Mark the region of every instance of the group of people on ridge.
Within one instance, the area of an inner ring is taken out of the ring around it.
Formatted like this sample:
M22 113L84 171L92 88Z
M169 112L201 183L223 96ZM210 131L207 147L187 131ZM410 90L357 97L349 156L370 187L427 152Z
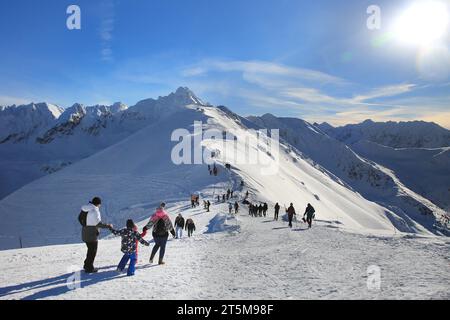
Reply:
M249 215L253 217L260 217L264 216L265 218L268 210L268 206L267 203L259 204L260 205L255 205L247 201L246 202L248 205L249 211ZM302 221L308 224L308 228L312 228L312 221L315 216L315 209L309 202L303 216ZM288 222L289 227L292 227L292 222L296 216L296 212L292 202L289 207L285 210L287 214ZM274 207L274 221L278 221L279 217L280 207L279 203L276 203Z
M151 245L144 238L148 230L152 230L153 239L155 244L151 252L149 262L153 264L154 258L159 251L158 265L165 265L164 259L169 233L175 238L177 237L172 223L168 215L165 210L165 203L161 203L144 227L141 234L138 232L137 227L131 219L127 220L125 228L118 230L114 229L113 225L102 222L100 213L101 199L96 196L89 204L82 207L78 219L82 227L82 240L86 243L87 249L87 254L84 263L84 269L86 273L95 273L99 271L94 266L94 261L97 253L98 243L99 229L109 229L114 235L121 236L121 249L123 256L118 265L117 271L122 273L129 261L129 266L127 272L128 277L134 275L135 271L135 266L137 261L138 243L139 242L146 246ZM186 227L190 236L195 229L195 225L191 218L186 221ZM181 225L179 220L177 226Z
M265 218L268 210L268 204L266 203L255 205L251 203L249 203L249 215L253 217L262 217L263 215Z
M158 265L164 265L164 257L169 234L178 239L181 238L184 230L188 232L190 238L195 230L195 224L191 217L185 220L181 213L175 218L175 229L172 223L169 216L165 210L165 203L161 203L144 227L141 234L132 219L127 219L125 228L118 230L114 229L112 225L103 222L100 214L101 198L95 197L88 205L82 206L78 219L82 227L82 240L86 243L87 249L87 254L84 263L84 269L86 273L95 273L99 270L94 267L94 261L97 253L98 245L99 229L109 229L114 235L121 236L121 250L123 255L117 267L117 272L123 272L129 261L129 266L126 275L131 276L135 274L135 268L138 257L138 242L148 247L150 243L144 239L148 230L152 230L152 235L154 242L150 257L149 262L153 263L155 257L159 250ZM266 216L268 209L267 203L255 205L247 201L248 195L248 190L244 202L249 204L249 214L254 217ZM311 228L313 219L315 218L315 210L313 206L308 203L302 219ZM292 203L286 210L289 225L292 229L292 223L297 213ZM234 209L236 215L239 210L239 205L236 200L234 204L230 202L228 206L230 215ZM274 207L274 220L278 220L280 206L277 202ZM198 196L191 197L192 206L198 206ZM205 208L209 211L210 201L204 201ZM227 190L227 198L233 195L233 191Z

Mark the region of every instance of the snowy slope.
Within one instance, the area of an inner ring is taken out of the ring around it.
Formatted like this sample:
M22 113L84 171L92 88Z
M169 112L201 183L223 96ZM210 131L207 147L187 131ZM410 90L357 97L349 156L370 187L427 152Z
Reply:
M208 139L202 141L194 139L193 150L199 142L205 148L216 152L218 164L232 163L234 172L246 181L247 187L262 199L287 205L292 201L300 213L308 202L312 203L323 218L336 223L341 228L360 233L389 234L400 231L428 234L434 218L427 220L416 219L413 209L425 199L412 198L408 190L395 181L389 183L402 189L411 205L400 211L397 203L372 202L365 199L323 168L287 145L281 145L281 153L278 159L269 147L271 140L264 136L248 130L250 123L225 109L194 104L178 108L166 117L88 158L84 159L53 174L32 182L0 201L0 213L2 221L0 227L1 249L18 247L21 239L24 246L79 242L79 227L76 219L80 206L95 195L101 196L105 201L104 214L106 220L115 223L130 217L137 219L142 218L162 200L167 201L185 199L193 192L202 190L212 184L229 181L229 177L221 170L219 177L210 177L205 165L174 165L171 159L171 152L176 143L170 140L173 130L180 128L189 129L192 136L197 135L192 128L195 120L204 122L203 130L217 129L220 134L224 130L236 133L237 140ZM267 173L261 165L248 163L234 163L232 157L235 145L239 156L246 157L252 150L264 161L266 169L277 168L276 172Z
M81 244L54 246L4 251L0 251L0 299L86 299L90 300L109 299L292 299L449 299L450 279L448 269L448 238L381 237L352 234L335 229L335 225L320 218L311 230L305 230L305 224L300 224L291 231L283 221L273 222L271 218L250 218L246 210L242 210L236 217L225 217L226 205L213 203L210 214L199 208L189 209L188 201L172 203L167 210L173 219L181 211L186 218L191 217L196 221L197 231L193 237L169 241L165 259L167 264L162 267L148 264L149 248L140 246L139 261L135 277L130 277L115 272L116 266L121 257L119 237L100 241L96 264L100 269L98 274L88 275L81 272L74 287L74 272L80 269L85 253L85 246ZM369 289L368 284L370 266L380 267L380 290ZM205 190L205 195L212 198L216 188ZM212 224L219 232L207 232ZM72 287L67 286L68 280Z
M448 151L450 144L450 131L435 124L421 121L405 122L393 122L379 123L368 120L360 124L334 128L325 122L316 126L322 131L346 144L354 151L366 158L376 162L392 171L408 188L428 199L441 208L448 209L450 204L449 182L450 178L450 159Z
M409 188L417 193L430 200L438 206L444 209L450 209L450 147L434 148L393 148L384 146L368 141L360 141L352 145L352 149L360 155L368 159L370 159L392 170L399 179Z
M0 178L3 182L0 187L0 199L24 185L38 178L76 162L120 141L143 128L162 119L183 108L187 104L202 103L188 88L179 88L176 92L160 98L144 100L129 108L120 102L109 106L98 105L94 106L85 106L78 103L64 110L58 107L45 104L31 105L7 108L0 112L0 123L4 124L0 136L5 136L10 138L0 139ZM49 109L46 113L41 110L45 108ZM24 118L23 113L29 115Z
M420 224L378 203L367 200L342 180L311 159L307 149L301 151L285 142L281 144L279 158L269 137L247 129L257 125L223 108L192 104L178 109L169 115L95 154L59 171L28 184L0 201L0 248L17 248L20 234L24 247L48 244L71 244L0 251L0 299L276 299L449 299L448 237L436 237ZM135 278L114 272L121 257L120 239L103 230L96 263L100 273L92 275L80 274L79 289L72 290L66 285L74 271L80 269L85 255L85 245L80 243L80 226L76 220L81 206L94 195L100 195L104 201L101 210L104 220L113 223L116 228L122 227L128 218L133 218L141 228L160 201L166 201L172 221L178 213L194 218L197 228L193 238L169 241L166 257L167 266L148 265L149 249L140 246L140 260ZM173 129L185 128L190 131L194 150L201 145L209 153L214 150L219 170L218 177L210 176L205 165L174 165L171 160L172 147L179 142L170 140ZM226 216L227 203L216 203L217 195L223 194L227 188L236 189L236 200L241 202L247 189L252 203L269 202L269 217L251 218L244 204L237 216ZM309 201L316 209L316 219L312 230L298 222L291 231L284 221L272 221L274 202L288 205L291 201L300 215ZM203 121L202 131L215 128L221 137L224 130L234 133L237 138L197 140L198 135L193 128L194 121ZM190 209L188 198L193 191L212 202L210 214L201 208ZM367 283L370 266L379 266L381 273L381 290L369 290ZM253 151L265 162L261 165L234 161L234 149L237 155L245 157ZM321 133L305 122L305 129L311 130L310 139ZM231 171L223 168L224 163L232 164ZM403 188L393 175L394 185ZM400 229L407 230L416 234L404 234ZM324 144L320 139L309 142ZM241 178L246 186L240 188ZM387 170L379 166L376 170Z
M395 212L397 216L388 215L399 230L407 232L414 231L419 224L434 233L434 225L436 218L444 214L444 211L422 196L418 195L403 184L393 172L371 161L364 159L344 144L330 137L319 129L305 121L293 118L278 118L269 114L259 117L249 117L249 120L262 127L269 128L280 128L280 136L301 152L302 156L306 159L311 159L321 167L338 182L358 192L367 199L375 202Z
M351 124L341 127L334 128L325 122L319 126L324 132L349 145L362 140L366 140L394 148L433 148L446 147L450 146L450 131L434 123L421 121L399 122L374 122L369 119L359 124Z
M159 121L157 125L151 125L134 134L118 143L55 173L34 181L0 201L0 213L2 221L0 228L0 234L10 238L1 239L1 248L18 246L18 236L22 237L24 246L74 242L78 242L80 237L77 219L80 207L95 195L101 196L104 200L105 219L114 223L129 217L138 218L152 210L163 199L185 199L193 192L214 182L205 168L198 166L175 166L171 160L171 148L175 143L170 141L172 130L176 128L189 128L195 120L205 118L200 111L185 109L164 120ZM136 209L136 204L142 204L141 209ZM185 181L191 182L188 186Z

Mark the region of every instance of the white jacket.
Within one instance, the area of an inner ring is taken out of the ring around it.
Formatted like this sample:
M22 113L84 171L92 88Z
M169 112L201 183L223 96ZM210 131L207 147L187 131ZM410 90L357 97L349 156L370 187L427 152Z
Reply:
M87 212L88 212L86 222L86 226L97 226L101 221L100 209L92 204L87 204L89 205L84 205L81 209L82 211Z

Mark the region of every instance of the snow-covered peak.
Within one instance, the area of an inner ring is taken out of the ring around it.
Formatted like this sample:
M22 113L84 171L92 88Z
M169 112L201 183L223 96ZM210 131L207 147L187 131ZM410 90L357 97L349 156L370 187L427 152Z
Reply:
M166 96L161 96L156 99L147 99L140 101L134 106L131 107L125 112L132 113L138 112L137 113L145 117L154 119L163 117L171 114L178 111L184 110L186 106L194 104L197 105L204 105L203 103L192 91L185 87L180 87L175 91Z
M86 115L86 108L83 104L76 103L75 104L65 110L61 115L58 120L59 123L72 122L80 119Z
M450 131L432 122L419 121L397 122L392 121L384 122L375 122L371 120L367 120L358 124L350 124L342 127L330 128L327 133L339 140L349 144L353 144L363 140L374 142L378 144L395 148L434 148L450 146Z
M184 99L191 104L205 105L204 104L204 102L199 98L187 87L179 87L176 91L174 95L180 98Z
M128 108L128 106L127 105L122 103L123 102L117 102L110 106L111 113L115 113L127 110Z
M48 126L56 120L62 113L63 109L56 105L45 103L29 103L31 104L18 106L14 105L0 109L0 142L18 142L26 139L32 134Z

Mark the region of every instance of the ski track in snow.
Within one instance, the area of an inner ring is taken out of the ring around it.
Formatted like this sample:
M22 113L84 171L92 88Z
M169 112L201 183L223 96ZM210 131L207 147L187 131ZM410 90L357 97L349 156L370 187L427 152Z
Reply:
M267 217L251 218L245 205L237 216L228 220L230 231L207 233L207 226L214 217L227 211L227 203L213 203L209 214L201 207L190 209L189 202L170 203L169 209L172 219L181 211L185 217L192 216L197 226L197 231L192 238L171 239L168 244L164 266L148 265L149 249L140 244L136 276L130 277L115 272L116 266L121 257L119 238L100 240L96 264L100 269L98 274L88 275L81 273L81 288L70 290L65 283L71 274L69 267L74 266L80 269L86 250L83 244L42 247L18 250L1 251L0 299L244 299L450 299L449 241L445 238L427 237L384 237L353 234L336 229L332 221L318 220L311 230L307 230L304 223L296 223L291 231L285 221L272 221L272 210ZM372 265L381 267L381 290L369 291L367 287L367 268Z

